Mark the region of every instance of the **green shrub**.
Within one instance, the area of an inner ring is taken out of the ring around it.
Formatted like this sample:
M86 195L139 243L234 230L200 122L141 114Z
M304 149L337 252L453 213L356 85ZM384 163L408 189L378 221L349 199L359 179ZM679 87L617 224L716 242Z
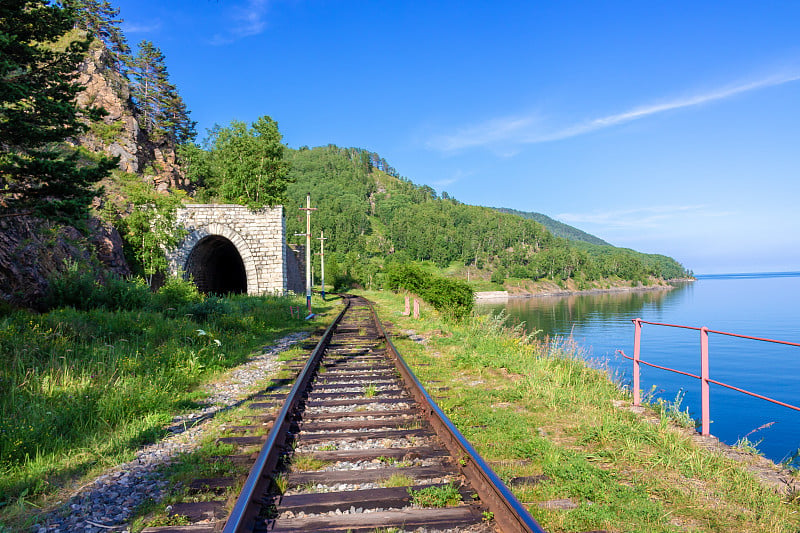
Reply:
M206 320L211 317L230 313L231 309L226 300L216 296L206 296L202 301L190 304L181 308L181 313L191 315L194 320Z
M112 310L131 310L142 309L148 306L152 299L152 294L147 284L143 279L138 277L126 278L121 278L116 276L107 277L104 287L98 291L99 300L103 301L103 307Z
M417 265L393 263L387 267L385 275L385 286L393 290L404 289L417 294L445 316L455 319L462 319L471 313L474 303L474 294L471 288L466 282L438 276L427 272Z
M124 278L111 274L102 279L98 276L90 266L80 264L76 262L67 262L65 271L50 277L47 294L44 299L44 304L49 310L68 307L80 310L103 309L114 310L128 310L143 309L150 304L152 296L145 282L140 278Z
M404 289L416 293L421 293L428 284L430 279L434 276L424 271L417 265L410 263L393 263L387 266L385 276L385 284L392 290Z
M493 272L490 279L491 282L499 284L503 284L507 276L506 272L503 268L499 268Z
M93 300L96 290L97 281L91 268L83 267L76 262L67 262L65 271L48 278L48 290L44 300L44 305L49 309L71 307L81 310L86 310L95 307Z
M195 284L190 280L186 280L180 277L169 277L161 288L157 292L155 296L155 301L156 305L162 308L171 308L176 309L180 307L184 307L202 302L203 298Z

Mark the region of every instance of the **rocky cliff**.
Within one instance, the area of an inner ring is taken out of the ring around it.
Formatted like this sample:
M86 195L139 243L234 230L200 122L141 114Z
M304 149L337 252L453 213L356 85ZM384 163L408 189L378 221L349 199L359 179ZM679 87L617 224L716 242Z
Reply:
M85 87L77 99L79 106L101 106L109 113L99 122L90 124L90 129L74 142L92 151L120 157L119 167L122 171L139 174L154 179L157 189L161 191L172 188L187 189L190 184L178 165L175 150L167 142L155 142L139 127L136 109L131 99L129 81L114 68L111 55L101 43L95 42L84 61L79 67L78 82Z
M116 229L98 219L91 219L83 232L73 227L62 226L25 216L0 217L0 300L16 306L40 308L42 298L46 292L49 278L65 269L67 263L73 262L96 271L109 271L122 276L131 274L122 251L122 240ZM137 175L154 184L157 189L187 188L189 184L177 163L175 151L168 145L152 141L139 126L128 80L113 68L111 56L101 43L96 42L78 69L78 82L85 87L76 100L80 106L101 106L109 113L100 121L89 124L89 130L70 142L92 151L119 157L119 170ZM96 207L103 203L102 199L96 199Z
M69 262L76 262L83 268L101 267L94 270L103 270L123 276L131 273L122 253L122 242L117 230L97 219L91 219L88 225L88 238L74 227L57 225L27 216L0 218L0 299L14 306L41 309L48 285L48 278L65 270Z

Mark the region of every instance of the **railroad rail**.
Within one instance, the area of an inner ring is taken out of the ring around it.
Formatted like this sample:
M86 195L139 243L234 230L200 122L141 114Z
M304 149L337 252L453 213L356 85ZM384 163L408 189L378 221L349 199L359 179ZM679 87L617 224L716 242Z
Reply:
M399 355L368 300L346 295L344 309L325 332L304 365L291 365L298 377L275 382L251 404L253 425L227 428L236 434L218 441L239 446L240 452L224 460L254 464L229 514L226 503L202 495L236 486L235 478L197 480L192 485L198 492L197 502L173 505L171 513L187 517L193 524L145 528L144 533L277 532L320 531L345 532L423 529L427 531L447 530L521 532L545 532L442 412ZM424 498L447 495L449 506L436 508L424 505ZM261 451L247 453L255 445Z

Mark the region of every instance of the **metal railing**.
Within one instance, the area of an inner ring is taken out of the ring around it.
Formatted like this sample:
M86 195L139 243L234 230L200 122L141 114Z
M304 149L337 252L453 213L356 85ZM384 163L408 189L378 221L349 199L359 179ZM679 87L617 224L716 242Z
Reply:
M641 403L640 371L641 365L645 365L683 375L701 380L701 434L706 436L710 435L710 387L711 383L751 396L798 411L800 411L799 407L728 384L709 378L709 333L785 345L800 347L800 343L750 336L720 331L712 330L706 327L696 327L664 323L651 322L637 318L632 320L635 326L634 339L634 351L633 358L627 355L621 350L617 350L623 357L633 361L633 404L638 407ZM691 373L651 363L641 359L641 333L643 324L693 330L700 332L701 376Z

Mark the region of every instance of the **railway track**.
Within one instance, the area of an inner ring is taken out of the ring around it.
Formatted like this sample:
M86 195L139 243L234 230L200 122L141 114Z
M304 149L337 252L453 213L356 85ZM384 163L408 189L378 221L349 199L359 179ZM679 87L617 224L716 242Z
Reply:
M238 483L234 478L197 479L189 489L197 494L194 503L174 504L171 513L189 518L192 524L145 528L144 533L211 532L288 532L311 531L349 532L368 531L463 531L544 532L435 404L396 351L368 301L357 297L347 297L345 308L323 336L304 365L289 365L298 377L275 381L251 404L253 424L228 428L233 435L218 440L237 447L237 453L220 460L253 465L229 514L230 503L212 497Z

